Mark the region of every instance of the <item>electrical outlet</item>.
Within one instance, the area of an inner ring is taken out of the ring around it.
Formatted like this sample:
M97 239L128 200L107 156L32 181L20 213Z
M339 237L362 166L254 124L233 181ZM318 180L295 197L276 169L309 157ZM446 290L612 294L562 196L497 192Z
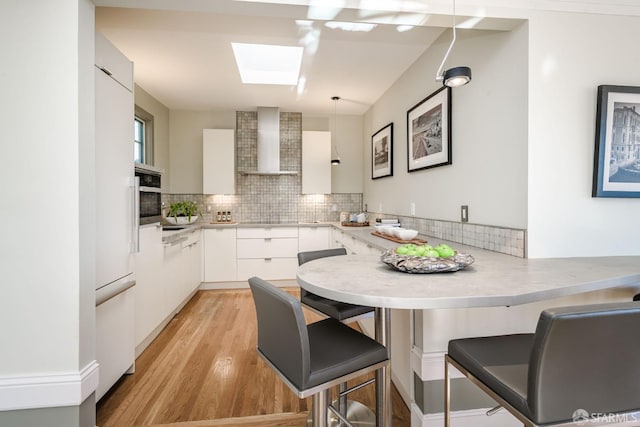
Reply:
M415 204L416 203L412 202L410 204L410 214L413 216L415 216Z
M212 210L212 206L211 205L207 205L206 210L209 214Z
M383 207L381 203L379 204L379 208L378 212L381 213L383 212Z
M337 210L337 204L332 204L331 210L334 212L338 211Z
M468 210L468 205L462 205L461 208L461 222L467 222L469 221Z

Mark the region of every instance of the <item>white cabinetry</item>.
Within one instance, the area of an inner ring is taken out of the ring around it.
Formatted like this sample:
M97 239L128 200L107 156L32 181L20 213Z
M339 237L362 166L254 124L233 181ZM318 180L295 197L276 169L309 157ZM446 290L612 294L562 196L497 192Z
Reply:
M294 279L297 267L298 237L298 227L265 227L263 228L237 228L237 280L243 281L253 276L257 276L267 280Z
M331 133L324 131L302 131L302 194L331 194Z
M162 228L153 224L140 228L140 250L135 256L136 271L135 304L135 342L137 347L164 321L165 289L163 282L163 268L162 270L164 252L162 240Z
M184 281L182 259L182 248L181 241L179 240L170 243L163 243L162 281L165 291L165 298L163 302L161 310L163 319L173 315L175 309L182 300L182 296L184 287Z
M135 255L137 283L135 289L135 335L136 353L140 354L157 335L178 310L186 303L187 299L197 288L201 281L202 267L201 238L201 229L195 230L171 242L163 243L163 231L160 225L151 224L140 228L140 251Z
M337 248L343 247L347 250L348 254L371 255L376 255L381 253L380 250L367 243L362 241L351 235L339 229L332 229L331 247Z
M234 133L234 129L203 129L203 194L235 194L235 154Z
M236 275L236 228L210 228L204 230L204 282L233 281L237 280Z
M96 400L100 399L104 394L123 374L131 369L134 363L135 327L135 283L133 257L130 252L134 236L133 180L134 176L131 137L134 114L133 79L133 64L107 40L101 34L95 33L94 83L95 95L95 154L95 243L96 335L96 358L100 366L100 379L96 392Z
M199 229L193 231L187 235L187 239L182 244L182 255L184 282L181 297L182 302L198 288L202 280L202 246L201 239L202 231Z
M311 251L328 249L329 247L331 232L331 228L324 226L305 226L303 227L299 227L299 252Z

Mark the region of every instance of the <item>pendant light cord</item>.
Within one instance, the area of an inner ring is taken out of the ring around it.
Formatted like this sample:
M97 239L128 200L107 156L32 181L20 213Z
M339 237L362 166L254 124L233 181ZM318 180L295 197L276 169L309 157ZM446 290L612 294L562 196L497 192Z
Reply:
M447 58L455 43L456 39L456 15L455 0L453 0L453 15L452 22L453 36L452 40L438 69L436 76L436 81L442 81L444 78L443 68Z
M334 136L333 134L334 142L334 150L336 155L336 159L339 159L339 154L337 148L337 101L341 98L338 96L333 96L332 99L334 102Z

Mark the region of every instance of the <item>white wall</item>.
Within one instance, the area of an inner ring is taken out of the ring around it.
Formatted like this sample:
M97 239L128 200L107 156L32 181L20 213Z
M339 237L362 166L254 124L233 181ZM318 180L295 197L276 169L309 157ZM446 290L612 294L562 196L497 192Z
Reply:
M637 42L640 38L640 17L552 13L534 14L530 19L529 110L529 218L528 249L530 257L596 256L603 255L640 255L640 199L619 199L591 198L591 192L595 138L596 90L598 85L609 84L639 86L638 71L640 64Z
M235 129L236 125L235 111L198 111L170 110L170 119L169 180L169 192L174 193L183 193L202 194L202 130L206 128Z
M2 153L0 157L0 210L2 214L2 245L0 249L2 288L0 322L3 349L0 353L0 377L25 377L58 373L77 373L87 362L95 359L94 295L95 220L91 192L93 175L93 111L94 101L93 78L93 4L85 0L68 0L52 2L42 0L35 2L11 2L3 5L0 17L0 39L3 45L3 63L11 65L3 68L0 83L2 98L0 105Z
M153 165L164 169L162 185L164 192L168 192L170 179L170 154L169 131L169 118L170 112L168 108L147 92L143 88L136 84L134 92L135 98L135 104L153 116ZM134 65L134 73L135 71L135 63Z
M338 114L336 120L332 114L329 119L330 130L332 133L332 154L336 149L341 159L341 165L332 166L332 193L363 193L363 183L361 171L363 167L362 148L362 142L364 137L363 116L343 115Z
M447 62L446 66L467 65L473 69L472 84L452 90L452 165L407 173L407 111L441 86L435 79L435 73L452 37L448 31L412 65L371 108L365 115L364 169L364 200L370 211L406 215L410 215L410 203L415 202L416 216L446 220L459 221L461 204L469 205L469 222L525 229L527 221L527 26L523 25L511 32L482 32L458 31L458 40ZM393 177L372 180L370 136L390 122L394 122L393 149Z
M95 366L95 177L94 126L94 4L88 0L62 0L54 3L40 0L28 2L4 2L0 16L0 34L4 66L0 75L0 115L3 119L0 134L3 154L0 158L0 210L3 224L0 272L3 284L0 299L0 335L3 339L0 360L0 425L37 426L48 422L65 426L95 425L94 384L83 375L87 373L97 381Z

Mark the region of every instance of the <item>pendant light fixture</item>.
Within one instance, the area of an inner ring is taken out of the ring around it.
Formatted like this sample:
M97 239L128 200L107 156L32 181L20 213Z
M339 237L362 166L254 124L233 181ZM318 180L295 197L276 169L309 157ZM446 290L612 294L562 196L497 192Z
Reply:
M447 70L443 70L445 62L456 41L456 23L455 0L453 0L453 37L437 72L436 77L436 81L442 81L444 86L455 87L463 86L471 81L471 69L466 66L459 66Z
M338 96L334 96L331 98L334 102L334 127L333 138L334 144L333 148L334 148L331 158L331 165L337 166L341 163L340 157L338 153L337 146L337 102L341 98Z

